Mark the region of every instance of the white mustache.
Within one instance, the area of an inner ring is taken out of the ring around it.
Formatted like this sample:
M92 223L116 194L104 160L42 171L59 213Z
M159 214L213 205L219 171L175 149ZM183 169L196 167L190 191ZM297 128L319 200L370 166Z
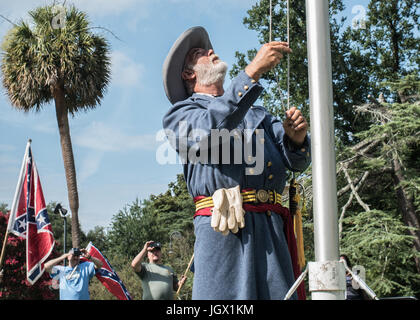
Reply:
M200 64L195 66L193 70L197 72L197 80L199 84L206 85L210 85L220 81L224 82L224 80L227 70L227 65L224 61L220 61L216 64L211 63L207 64ZM210 60L214 61L215 57Z

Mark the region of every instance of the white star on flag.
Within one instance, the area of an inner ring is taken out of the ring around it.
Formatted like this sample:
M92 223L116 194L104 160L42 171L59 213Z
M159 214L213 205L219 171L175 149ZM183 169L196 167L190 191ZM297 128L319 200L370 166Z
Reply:
M24 220L19 220L18 222L19 224L19 228L18 226L19 229L24 228L26 227L25 222Z
M38 220L40 224L44 224L45 223L45 219L43 215L39 215L37 219Z

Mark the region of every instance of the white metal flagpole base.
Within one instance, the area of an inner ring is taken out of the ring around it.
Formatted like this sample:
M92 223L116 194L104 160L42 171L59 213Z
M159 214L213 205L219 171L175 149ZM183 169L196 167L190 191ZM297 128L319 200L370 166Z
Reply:
M308 262L309 274L309 290L311 293L312 300L344 300L345 298L346 284L345 267L340 261L320 261L316 262Z

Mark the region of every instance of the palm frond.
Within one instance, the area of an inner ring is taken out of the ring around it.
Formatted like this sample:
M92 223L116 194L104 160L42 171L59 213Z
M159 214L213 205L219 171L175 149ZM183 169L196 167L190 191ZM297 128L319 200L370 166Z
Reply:
M1 62L2 79L12 104L17 108L26 111L33 109L40 110L42 106L53 99L52 93L54 88L58 87L64 91L65 99L68 110L72 114L80 110L87 110L93 108L100 104L110 80L110 68L109 45L105 38L92 32L87 15L72 6L66 8L66 18L62 28L56 28L52 27L52 21L56 13L51 5L37 8L29 13L31 19L30 23L22 21L15 25L4 39L2 46L4 53Z

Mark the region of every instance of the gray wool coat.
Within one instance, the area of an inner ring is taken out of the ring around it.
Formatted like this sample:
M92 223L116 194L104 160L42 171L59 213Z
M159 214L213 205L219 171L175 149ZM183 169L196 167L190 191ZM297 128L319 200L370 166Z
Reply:
M163 125L169 141L178 153L183 162L184 175L190 196L211 196L217 189L234 187L273 190L282 193L286 183L287 170L302 171L308 167L311 159L310 138L306 137L303 145L298 147L285 135L281 120L273 116L262 107L252 106L263 90L262 85L249 77L243 70L232 82L230 86L222 96L216 97L195 93L187 99L176 103L164 116ZM283 231L283 221L280 215L260 213L245 212L245 227L236 234L229 233L226 237L210 228L210 216L198 216L194 218L195 241L193 299L231 300L236 299L283 299L294 280L290 256Z

